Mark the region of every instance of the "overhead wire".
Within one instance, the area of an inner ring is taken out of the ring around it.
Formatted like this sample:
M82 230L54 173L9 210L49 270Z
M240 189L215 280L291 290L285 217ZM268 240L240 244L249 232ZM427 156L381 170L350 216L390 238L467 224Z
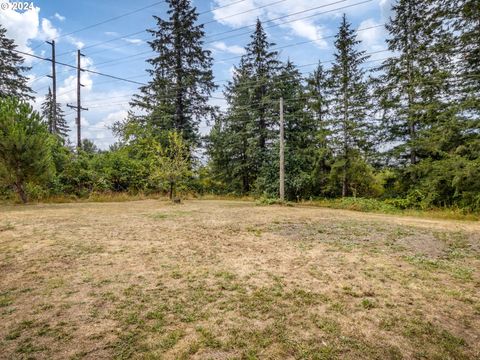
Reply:
M117 76L108 74L102 73L101 72L88 69L83 69L82 67L81 71L85 72L115 79L132 83L139 85L145 85L147 84L131 80ZM18 50L14 49L16 50L11 50L20 54L30 56L41 60L51 62L52 60L50 59L41 57L37 55L25 52ZM73 65L60 62L56 61L56 65L57 64L71 68L77 69L77 67Z

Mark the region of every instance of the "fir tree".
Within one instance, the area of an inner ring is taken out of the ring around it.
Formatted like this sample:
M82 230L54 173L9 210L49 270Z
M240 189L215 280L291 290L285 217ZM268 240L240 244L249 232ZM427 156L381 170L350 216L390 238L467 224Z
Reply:
M282 97L284 101L283 110L284 114L285 152L285 195L288 200L295 200L308 197L312 193L313 183L312 173L315 164L316 146L316 121L306 109L305 91L302 77L296 66L289 59L281 69L276 84L275 99ZM275 129L274 146L268 151L268 159L262 167L261 175L257 182L258 191L274 197L278 196L279 186L279 130ZM277 110L274 116L279 117ZM278 110L278 101L275 106Z
M50 133L58 135L64 142L67 137L69 130L67 122L66 122L64 113L59 103L54 104L53 100L53 96L50 87L42 105L42 114L47 123L48 129ZM54 105L56 110L54 115Z
M315 125L316 143L317 149L315 159L315 164L312 177L313 184L313 195L322 195L325 189L330 168L332 157L331 151L328 145L329 126L328 125L329 103L329 98L328 93L330 85L329 80L329 74L322 66L320 62L314 71L307 77L305 93L306 99L306 104L309 115L315 119Z
M328 91L329 85L328 72L325 71L320 62L314 72L308 76L306 80L306 88L307 106L314 117L321 132L325 132L327 127L328 101Z
M480 92L480 6L477 0L462 0L452 5L450 1L448 3L455 8L450 10L455 14L456 9L457 20L455 28L459 33L459 40L460 52L464 55L461 56L463 68L462 72L464 76L468 91L474 93L477 98L477 110L480 106L478 100Z
M235 68L233 80L227 86L224 92L229 106L226 116L219 117L210 135L209 153L212 157L212 169L227 183L232 186L232 191L247 193L253 190L256 181L276 137L276 127L278 122L278 93L275 94L279 67L278 54L269 48L275 44L269 43L260 21L257 21L256 28L251 37L251 41L246 47L246 54L241 58L239 66ZM272 103L275 98L277 104Z
M454 4L446 1L446 5L440 15L450 14L450 20L453 16L457 39L455 53L461 54L459 63L459 88L461 92L460 98L462 117L461 115L462 134L469 134L468 138L461 137L462 144L474 142L480 143L480 136L477 130L480 126L480 8L478 1L470 0L462 0ZM478 152L476 156L480 156Z
M203 42L204 34L203 25L196 25L198 14L195 8L191 6L190 0L166 0L169 6L167 20L154 16L157 23L157 29L147 30L154 38L149 44L158 55L148 60L153 69L147 71L153 78L147 85L140 88L141 94L136 96L131 104L148 112L146 119L156 131L171 130L179 132L189 144L197 145L199 140L198 127L201 120L211 115L213 109L208 103L208 98L214 87L212 69L212 59L210 51L203 49Z
M344 14L335 43L336 50L331 71L331 80L330 95L331 99L330 126L332 132L330 137L337 157L337 165L335 169L339 169L342 189L341 196L347 196L352 190L350 182L355 161L368 147L368 141L369 125L367 120L368 110L368 98L366 81L361 65L367 58L364 51L356 50L360 41L356 39L355 31L351 27Z
M245 194L251 191L255 178L253 156L258 148L258 144L253 135L254 124L252 120L252 109L250 106L251 96L249 88L251 83L251 79L245 66L244 58L242 59L238 67L235 67L232 81L228 83L224 92L229 105L227 113L217 118L209 136L210 143L209 150L213 172L227 185L229 191Z
M272 113L272 100L279 100L274 98L276 82L280 65L277 52L269 49L276 44L268 42L267 36L263 28L261 21L257 19L256 27L254 32L251 36L251 41L246 47L246 53L242 59L245 69L249 75L250 81L249 87L250 97L250 103L252 110L250 115L253 119L251 139L256 139L258 146L253 152L255 171L259 171L262 166L266 156L269 144L273 135L272 131L274 127L278 122L278 117Z
M27 85L28 79L22 73L29 70L30 68L23 65L24 59L19 54L15 52L16 46L13 40L6 37L6 29L0 25L0 97L5 97L12 96L24 100L32 100L33 98L31 88Z
M382 111L383 128L386 134L385 139L395 144L392 152L399 161L406 159L412 164L437 152L430 137L432 128L438 128L440 117L446 114L446 110L450 96L448 79L450 78L452 61L449 48L452 46L449 33L442 28L442 20L436 17L432 7L435 1L400 0L392 8L394 15L390 20L386 27L390 34L387 43L388 47L394 54L382 64L378 70L385 72L378 79L378 93Z

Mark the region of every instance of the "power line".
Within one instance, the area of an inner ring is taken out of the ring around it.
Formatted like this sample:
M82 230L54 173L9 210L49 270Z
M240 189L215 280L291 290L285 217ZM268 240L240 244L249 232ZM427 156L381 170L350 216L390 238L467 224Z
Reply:
M279 0L274 2L273 2L257 7L233 14L223 17L213 20L200 24L202 26L221 21L222 20L241 15L257 10L271 6L287 1L288 0Z
M208 13L213 12L217 10L235 5L242 2L247 1L245 0L240 0L224 5L220 6L210 10L199 13L198 14L199 16Z
M370 2L373 0L366 0L357 3L324 11L313 14L295 19L290 20L279 23L276 23L268 26L264 26L264 29L268 29L288 24L307 19L321 15L334 12L341 10L347 9L352 7L365 4ZM248 32L244 32L212 40L206 41L205 44L213 43L224 40L230 39L241 36L252 34L249 30ZM226 31L221 34L225 34L237 31L240 28ZM262 24L268 23L277 19L272 20L268 20L263 22ZM255 25L249 25L241 28L250 28ZM332 3L322 6L323 7L329 6L335 3ZM212 35L212 36L220 34L220 33ZM286 18L293 15L288 15ZM284 17L280 17L279 19Z
M288 14L272 19L262 21L262 25L271 22L297 15L308 12L340 3L348 1L349 0L340 0L334 2L318 6L293 13ZM244 29L248 29L255 26L255 22L254 24L248 25L225 31L208 35L207 34L207 38L226 34ZM310 16L310 17L320 15L325 12L320 12L322 13L317 13ZM284 22L277 25L276 26L282 25L290 22ZM305 19L304 17L299 19L295 19L294 21ZM235 36L240 36L246 33L243 33ZM344 8L332 9L335 10L339 10ZM366 2L370 2L373 0L368 0ZM358 4L354 4L349 6L354 6ZM218 39L221 40L223 39Z
M95 83L96 88L97 86L105 84L113 82L111 81L116 81L116 79L111 79L103 81L102 81ZM72 92L76 90L77 89L73 89L59 93L58 96L62 96ZM129 77L124 78L126 79L133 79L146 76L146 74L140 74L142 75L137 75Z
M315 39L298 42L292 44L288 44L283 46L275 47L270 50L274 51L281 50L283 49L292 47L306 44L330 38L335 38L336 35L329 35L331 36L327 36L319 37ZM356 32L358 32L372 29L380 27L382 27L386 24L378 24L380 25L370 26L365 28L357 29ZM239 55L237 56L231 57L229 58L216 60L219 61L227 61L240 58L244 56L245 55Z
M262 82L264 80L251 80L245 82L239 87L237 89L247 88L254 85ZM332 63L335 59L328 59L330 60L321 61L313 63L296 66L298 68L310 66L327 63ZM175 95L167 96L158 97L157 100L165 100L174 99ZM387 49L364 54L365 56L377 54L383 52L390 51ZM365 61L364 63L380 61L385 60L385 57L380 59L374 59ZM185 87L174 87L169 88L172 90L185 89ZM299 70L298 74L302 75L312 72L308 71L300 72ZM223 80L218 80L214 83L230 81L230 79ZM212 98L222 100L227 100L224 98L210 96ZM103 105L109 106L115 104L119 103L106 103ZM280 74L276 80L282 79L283 78ZM124 102L119 104L125 104ZM215 85L220 85L219 83ZM368 69L363 70L369 70Z
M328 13L349 8L355 6L365 4L374 0L367 0L360 2L322 12L319 12L311 15L296 19L294 19L265 27L264 29L271 28L317 16ZM284 15L276 18L263 21L263 24L279 20L285 18L315 10L321 8L331 6L349 0L339 0L331 3L318 6L294 13ZM83 50L105 44L106 43L124 39L130 36L137 35L148 31L146 30L141 30L101 42L88 46L84 47ZM249 28L256 25L252 24L246 26L210 35L206 35L206 38L222 34L232 33L245 28ZM223 40L249 34L249 32L242 33L218 39L204 42L204 44L213 43L217 41ZM61 56L73 52L64 52L56 56ZM230 17L242 14L244 12L233 14ZM113 48L113 49L126 47L123 44L122 46ZM265 6L269 6L275 3L265 4ZM248 11L252 11L259 8L249 9ZM216 20L217 21L225 18L221 18ZM199 26L207 24L203 23ZM142 40L147 41L147 38ZM216 10L214 9L210 11Z
M112 75L103 73L97 71L86 69L82 69L82 71L87 72L98 75L122 81L133 83L139 85L145 85L147 84L143 83ZM22 51L16 50L12 50L18 53L36 58L42 60L51 62L51 59L41 57L37 55L28 53ZM61 62L56 61L57 64L71 68L77 69L75 66Z
M130 106L130 102L121 101L123 102L111 102L100 104L96 103L92 108L106 107L122 105L125 106ZM463 78L479 78L480 74L475 75L455 75L444 81L450 80L454 82L457 81L462 81ZM297 101L309 99L304 96L302 97L289 98L283 99L287 102ZM433 80L429 81L425 81L425 83L432 86L441 83L441 81ZM252 105L240 106L235 106L235 109L251 109ZM279 100L276 99L272 100L267 100L262 103L265 104L275 103ZM166 100L174 98L172 96L159 97L158 100ZM362 69L365 70L376 70L378 66L374 64L374 66ZM379 59L374 59L364 62L372 62L385 60L387 58L383 58ZM211 96L211 98L228 101L226 98L215 97ZM251 83L247 81L245 84L245 88L251 86ZM308 72L300 72L297 74L302 75ZM277 81L281 78L283 76L278 76ZM325 63L328 61L318 62L321 63ZM328 62L332 63L334 61L330 60ZM259 81L254 81L255 84ZM167 115L162 116L169 116L169 114L165 114ZM237 88L242 88L244 84L242 86Z
M59 36L60 37L71 35L75 33L101 25L118 19L119 18L127 16L158 4L166 1L162 1L155 3L146 7L139 9L133 11L113 18L108 19L99 23L90 25L84 28L75 31L70 33ZM148 31L146 30L142 30L124 35L88 46L81 49L84 50L88 48L94 47L110 42L123 39L129 36L137 35ZM235 2L221 6L217 7L213 9L202 12L198 14L199 16L208 13L240 3L247 0L240 0ZM73 51L68 51L70 52L64 52L56 56L61 56L75 52ZM282 0L278 2L286 1L287 0ZM204 23L199 25L206 25ZM261 7L268 6L266 5Z
M109 60L96 64L96 66L104 64L111 64L105 67L117 65L121 63L125 63L137 60L137 58L142 58L146 54L155 52L153 50L149 50L143 52L125 57L121 59L117 59ZM307 40L286 45L272 48L272 51L280 50L296 46L304 45L310 43L321 40L330 39L328 38L333 38L337 35L332 35L328 36L324 36L311 40ZM222 62L227 61L238 59L245 55L238 55L231 57L217 60L218 62ZM381 24L363 28L355 30L358 31L364 31L384 26L386 24ZM361 3L372 1L371 0L365 1Z
M69 36L74 34L80 32L90 29L94 27L102 25L119 19L139 12L165 2L166 1L162 0L149 5L117 16L109 18L103 21L93 24L87 26L71 32L66 34L61 35L55 38L54 40L56 40L62 37Z
M118 40L119 40L123 39L127 37L137 35L146 32L146 30L140 30L142 31L138 31L120 36L112 39L107 40L83 47L82 50L84 50L101 45ZM74 53L77 50L74 50L70 51L64 52L56 56L61 56Z

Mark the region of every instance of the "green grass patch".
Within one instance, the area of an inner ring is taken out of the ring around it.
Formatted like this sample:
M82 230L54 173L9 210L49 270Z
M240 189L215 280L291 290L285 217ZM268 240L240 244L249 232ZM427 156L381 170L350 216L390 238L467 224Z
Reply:
M346 197L348 198L326 199L305 201L300 204L305 205L309 205L329 208L350 210L363 212L367 212L391 214L411 216L433 218L457 220L463 220L476 221L480 220L480 214L467 211L465 209L453 208L441 208L423 209L404 208L395 206L396 203L388 200L383 200L367 198L358 198Z

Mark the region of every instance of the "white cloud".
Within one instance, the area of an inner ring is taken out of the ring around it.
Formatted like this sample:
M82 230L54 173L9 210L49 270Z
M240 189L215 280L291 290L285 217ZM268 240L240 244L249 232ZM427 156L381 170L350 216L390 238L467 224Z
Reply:
M83 42L77 39L76 38L69 35L65 37L66 40L73 45L78 49L82 49L85 45Z
M39 15L40 7L35 7L21 13L10 9L2 10L0 12L0 24L7 29L7 36L14 40L20 51L28 52L32 52L29 42L31 39L35 39L40 35L39 24ZM1 3L9 2L4 0L0 2Z
M358 39L362 41L361 45L363 49L369 52L373 52L385 49L386 48L385 41L385 35L386 37L385 29L380 23L371 18L369 18L361 22L358 27L359 31L358 30L357 35ZM385 54L381 54L378 56L385 56Z
M322 27L311 22L305 21L299 21L288 24L288 27L290 27L295 35L306 38L307 39L313 41L322 49L327 48L328 45L326 41L321 38L324 36L325 31ZM282 27L286 27L283 24Z
M45 40L50 40L55 39L59 36L59 32L51 23L49 19L43 18L41 24L41 31L40 36Z
M54 19L55 18L60 21L62 22L66 20L66 17L59 14L60 13L55 13L54 15Z
M335 9L340 5L334 4L330 6L331 0L301 0L277 2L270 0L248 0L240 3L218 9L213 12L214 18L221 24L235 28L254 24L257 17L264 21L269 21L266 27L276 24L282 28L290 30L290 35L305 38L311 41L322 49L327 47L327 42L321 39L326 33L326 29L321 25L321 21L327 17L330 18L342 13L341 11L328 13L324 15L314 16L307 19L299 20L306 16ZM232 0L215 0L216 8L230 4ZM288 14L303 12L302 15L287 17ZM310 10L313 8L319 8L316 10ZM273 6L265 6L271 4Z
M110 113L106 116L99 122L95 124L95 128L100 128L109 129L113 126L115 122L124 120L127 116L129 111L125 110L120 110L118 111L112 112Z
M115 139L111 130L111 128L114 123L125 119L128 113L127 109L121 109L110 112L105 115L98 121L94 123L87 123L89 122L82 123L83 138L86 138L94 142L96 145L102 149L107 149L110 145L114 143Z
M245 49L243 47L236 45L232 45L230 46L225 44L224 42L219 41L212 43L212 45L213 49L224 52L230 53L236 55L242 55L245 53Z
M136 45L141 44L145 43L144 42L142 39L136 39L124 38L121 40L123 40L128 43Z
M77 79L76 74L72 74L65 78L57 90L57 101L62 104L73 103L76 101L76 97ZM93 82L91 74L88 72L81 72L81 83L83 86L81 89L83 95L88 94L92 90L93 86ZM93 69L93 62L90 58L86 57L81 57L81 67L86 68Z
M108 31L104 33L105 35L112 36L119 36L119 33L110 31Z
M391 10L392 2L391 0L379 0L379 5L381 9L382 13L383 14L387 13Z
M225 6L227 7L224 7L213 11L213 18L222 24L227 25L233 27L238 27L247 25L251 24L253 19L262 15L262 9L258 9L254 11L248 11L258 7L258 3L262 3L262 0L248 0L244 1L231 5L231 6L226 6L232 2L231 0L215 0L215 7L220 7Z
M14 40L20 51L34 53L31 44L32 40L42 41L55 39L61 36L60 30L55 27L49 19L40 17L40 7L34 7L26 11L20 12L9 9L0 11L0 22L7 30L7 36ZM85 44L72 36L67 36L57 41L65 41L72 44L78 48L82 48ZM56 12L53 17L63 21L64 17ZM25 59L28 66L31 62L32 58L26 56ZM9 1L4 0L0 0L1 4Z

